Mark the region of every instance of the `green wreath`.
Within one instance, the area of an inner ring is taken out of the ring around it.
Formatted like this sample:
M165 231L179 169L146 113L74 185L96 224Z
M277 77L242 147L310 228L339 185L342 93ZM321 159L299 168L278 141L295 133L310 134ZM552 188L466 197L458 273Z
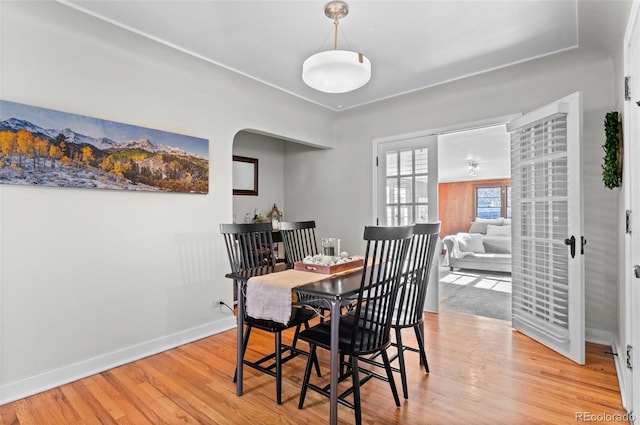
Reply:
M608 112L605 117L604 123L605 133L605 143L603 147L605 154L603 158L604 162L602 166L602 178L605 186L610 189L620 187L622 182L622 126L618 116L618 112Z

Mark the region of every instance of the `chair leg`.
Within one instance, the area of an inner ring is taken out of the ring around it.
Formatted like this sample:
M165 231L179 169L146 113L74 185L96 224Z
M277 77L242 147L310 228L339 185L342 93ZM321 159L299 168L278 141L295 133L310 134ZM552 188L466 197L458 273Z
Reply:
M291 347L296 348L297 341L301 326L301 324L298 324L296 327L293 338ZM304 322L305 328L306 329L308 329L308 322Z
M315 367L317 376L318 377L320 378L322 376L320 368L319 363L317 356L314 355L313 358L313 363ZM311 355L310 353L309 355Z
M423 331L422 324L414 324L414 329L419 348L420 354L421 363L425 366L425 374L430 372L427 359L424 341Z
M355 419L356 425L361 425L362 421L361 414L360 387L359 372L357 356L353 355L355 356L351 356L351 366L353 389L353 400L355 415Z
M340 365L339 372L339 376L343 376L346 372L345 367L345 355L342 353L340 353L339 364Z
M406 371L404 353L404 349L402 341L401 332L401 328L395 328L396 340L398 357L400 373L404 399L408 399L408 389Z
M276 366L276 397L278 405L282 404L281 396L282 386L282 372L281 374L282 366L282 357L281 332L275 332L275 344Z
M321 373L318 359L315 356L314 360L314 364L316 371L317 376L321 378ZM292 345L295 349L295 345L297 341L297 337L300 325L297 326ZM308 321L304 323L305 330L309 329L309 325Z
M387 376L394 398L397 407L400 407L400 402L393 375L388 355L386 350L382 350L381 355L382 353L383 360L387 374Z
M312 365L315 359L317 363L316 349L316 345L310 344L309 356L307 362L301 388L300 397L298 407L298 409L302 409L306 395L308 385L311 372Z
M248 346L248 342L252 327L247 325L245 331L243 341L242 358L244 361L244 357ZM233 382L235 383L237 380L237 366L236 369L234 373Z

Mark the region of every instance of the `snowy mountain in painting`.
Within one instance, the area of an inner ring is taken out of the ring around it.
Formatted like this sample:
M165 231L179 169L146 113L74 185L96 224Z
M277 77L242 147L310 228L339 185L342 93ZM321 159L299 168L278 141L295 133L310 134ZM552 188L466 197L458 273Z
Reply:
M160 144L156 144L152 142L148 139L142 139L140 140L131 140L123 142L117 144L117 149L141 149L149 152L158 153L164 153L178 155L186 155L195 156L194 154L188 153L182 149L174 147L171 147Z
M50 136L54 139L61 133L65 136L67 141L78 144L91 144L101 149L103 149L95 144L97 139L75 132L68 128L66 128L62 130L47 130Z
M16 132L21 129L25 129L31 133L35 136L42 137L51 138L50 132L52 132L55 130L47 130L32 123L28 121L15 118L11 118L0 122L0 131L4 131L8 130L11 131Z
M25 129L35 136L42 137L53 140L61 133L65 136L67 141L78 144L89 144L101 150L107 151L111 150L134 149L140 149L154 153L163 153L184 156L199 156L176 147L172 147L154 143L148 139L134 140L119 142L104 137L96 138L79 133L67 128L61 130L51 129L45 129L28 121L15 118L10 118L0 122L0 131L11 131L16 132L21 129Z

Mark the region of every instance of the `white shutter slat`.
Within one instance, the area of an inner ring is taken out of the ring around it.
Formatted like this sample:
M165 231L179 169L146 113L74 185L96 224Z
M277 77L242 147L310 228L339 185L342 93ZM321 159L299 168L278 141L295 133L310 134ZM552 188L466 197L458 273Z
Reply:
M512 172L512 191L518 196L519 204L514 207L514 215L520 222L520 234L513 234L514 261L512 275L513 284L512 305L513 318L541 331L558 342L565 343L569 338L569 306L567 262L564 240L567 234L567 122L565 113L557 113L534 122L527 123L512 132L512 163L519 164Z

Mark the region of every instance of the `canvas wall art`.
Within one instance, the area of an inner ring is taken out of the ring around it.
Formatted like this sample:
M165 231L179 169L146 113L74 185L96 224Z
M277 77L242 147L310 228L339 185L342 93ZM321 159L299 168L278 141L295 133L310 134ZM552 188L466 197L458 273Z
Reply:
M208 157L209 148L207 139L200 138L52 110L8 101L0 100L0 183L4 184L151 191L163 192L208 193L209 162Z

